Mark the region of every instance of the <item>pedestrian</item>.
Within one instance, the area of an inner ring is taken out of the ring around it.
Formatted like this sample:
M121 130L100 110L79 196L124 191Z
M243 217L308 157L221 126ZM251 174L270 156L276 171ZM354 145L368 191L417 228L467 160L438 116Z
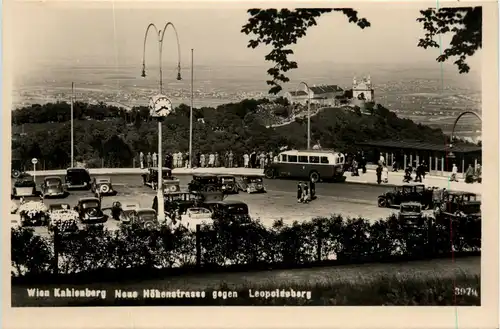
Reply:
M458 182L457 173L458 175L458 169L455 163L453 163L451 176L450 177L450 181Z
M229 153L230 152L226 151L224 157L224 167L227 167L225 168L229 167Z
M260 169L264 169L265 165L265 160L266 156L264 152L261 152L260 157Z
M250 156L250 168L255 168L256 166L256 153L257 152L253 151Z
M312 200L316 199L315 188L315 182L313 182L312 179L309 183L310 196L310 200Z
M470 163L465 173L465 183L473 183L474 181L474 170L471 164Z
M177 167L178 159L178 154L174 152L172 155L173 161L172 160L173 164L171 165L173 165L172 169L176 168Z
M215 163L215 154L211 153L210 152L209 157L208 166L210 167L214 167Z
M195 161L194 166L198 168L201 166L201 156L200 152L197 152L195 157Z
M367 169L366 168L366 160L364 156L361 156L360 166L362 169L362 173L365 174L366 174Z
M269 158L270 162L273 162L274 161L273 152L271 151L269 151Z
M185 152L183 156L184 167L187 168L189 168L190 167L189 162L189 153L187 152Z
M383 153L380 153L379 162L380 165L384 166L385 164L385 159L383 155L381 154Z
M377 184L381 184L382 169L383 171L382 165L379 164L377 167L376 172L377 180Z
M481 176L482 170L480 169L482 169L480 164L477 164L477 165L475 173L476 178L475 176L475 178L478 183L481 183Z
M388 175L389 171L387 166L383 166L382 176L382 180L384 183L388 183Z
M428 168L426 163L424 160L422 163L421 175L424 180L427 172L428 172Z
M144 153L141 151L139 155L140 163L140 168L143 169L144 169Z
M422 182L422 165L420 164L419 163L416 167L416 173L415 180L413 181L418 182Z
M352 171L351 175L354 176L359 176L359 172L358 163L355 159L353 159L352 164Z
M150 152L148 152L147 157L147 164L148 168L151 168L152 166L152 157Z
M205 159L206 161L205 157L205 154L202 153L200 157L200 163L201 161L200 167L204 168L205 166Z
M304 183L303 186L303 190L302 188L303 193L302 200L303 203L309 203L310 199L309 191L309 187L307 183Z
M228 157L229 163L229 168L233 168L233 154L231 150L230 149Z
M249 156L246 152L243 156L244 168L248 168L249 166Z
M302 202L303 191L302 186L302 182L298 182L297 187L297 202Z
M158 160L156 152L154 152L152 156L153 166L153 167L157 167L158 165L157 159Z
M394 161L392 165L392 171L394 172L398 172L398 162L396 161Z
M220 162L219 153L217 152L215 152L215 159L214 163L215 167L219 168L220 166Z

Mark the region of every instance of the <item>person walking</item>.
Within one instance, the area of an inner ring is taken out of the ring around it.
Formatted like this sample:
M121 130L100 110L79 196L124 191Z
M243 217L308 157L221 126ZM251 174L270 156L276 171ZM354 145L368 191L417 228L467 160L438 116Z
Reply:
M152 155L153 167L157 167L158 165L157 159L158 160L156 152L155 151Z
M209 158L209 167L213 167L211 168L215 167L215 155L214 153L210 153Z
M311 180L310 179L309 186L310 200L312 200L316 199L315 188L315 182L314 182Z
M421 164L417 164L416 169L416 173L415 180L413 181L418 182L422 182L422 170L423 168Z
M200 165L203 169L205 166L205 159L206 161L205 156L205 154L202 153L200 157L200 161L201 163Z
M389 171L387 166L383 166L382 176L382 180L384 183L388 183L388 177Z
M147 164L148 168L152 167L152 157L150 152L148 152L146 159L147 157Z
M481 183L481 177L482 169L480 164L478 162L475 172L475 176L476 176L475 178L478 183Z
M220 162L219 153L217 152L215 152L215 156L214 154L215 158L214 163L215 167L219 168L220 166Z
M250 155L250 168L255 168L256 166L256 153L254 150Z
M233 152L230 150L228 155L229 165L228 164L229 168L233 168Z
M260 157L260 169L264 169L265 165L265 162L266 156L264 152L261 152Z
M243 156L244 168L249 168L249 156L246 152Z
M383 171L382 165L379 164L376 169L377 184L381 184L381 183L382 169Z
M302 200L303 203L309 203L310 200L309 187L307 183L304 183L303 186L303 190L302 188L303 193Z
M171 169L176 168L177 168L178 160L178 154L174 152L172 155L173 161L173 168Z
M297 187L297 201L298 203L302 202L303 190L302 182L298 182Z
M201 156L200 152L197 152L195 157L194 166L198 168L201 166Z
M474 182L474 170L471 164L470 163L465 173L465 183L469 183L469 184Z
M189 164L189 154L187 151L185 154L184 152L183 158L184 166L185 168L189 168L190 167Z
M269 158L270 162L273 162L274 157L273 156L273 152L271 151L269 151Z
M140 168L143 169L144 169L144 153L141 151L139 155L140 164Z
M458 175L458 169L455 163L453 163L451 176L450 177L450 181L458 182L457 173Z
M225 168L229 167L229 151L226 151L224 155L224 167L227 167Z
M359 172L358 163L355 159L353 159L352 164L352 170L351 175L354 176L359 176Z

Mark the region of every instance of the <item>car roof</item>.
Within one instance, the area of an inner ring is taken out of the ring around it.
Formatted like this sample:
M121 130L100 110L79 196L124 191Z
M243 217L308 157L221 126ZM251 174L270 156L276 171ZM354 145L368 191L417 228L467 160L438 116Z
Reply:
M55 179L61 180L62 182L62 179L58 176L48 176L44 178L44 180Z
M423 205L419 202L411 201L409 202L405 202L401 203L401 206L421 206Z
M201 207L191 207L186 210L196 210L200 209L205 210L209 210L207 208Z
M95 179L97 180L95 181L111 181L111 178L109 177L100 177Z
M136 210L137 213L142 212L152 212L156 213L156 211L154 209L150 208L140 208Z
M99 199L95 197L83 197L85 198L81 198L80 197L79 202L86 201L99 201Z
M460 191L448 191L447 193L450 195L472 195L476 196L476 194L475 193Z
M85 168L74 167L72 168L67 168L67 172L76 171L84 171L88 172L89 171Z
M208 204L213 204L230 205L243 205L247 206L247 204L241 201L233 200L225 200L221 201L217 200L215 201L207 201L203 203Z
M140 207L139 203L122 203L122 208L130 208L135 207L133 208L139 209Z

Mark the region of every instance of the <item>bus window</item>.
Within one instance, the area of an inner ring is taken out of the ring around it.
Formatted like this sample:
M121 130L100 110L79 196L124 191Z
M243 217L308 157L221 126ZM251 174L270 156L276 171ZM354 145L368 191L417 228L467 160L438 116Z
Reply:
M320 160L318 156L309 156L309 162L311 163L315 163L315 164L320 162Z
M293 155L289 155L288 158L288 162L297 162L297 156Z
M287 155L286 154L282 154L281 157L281 161L283 162L287 162Z
M298 162L303 163L308 163L308 156L299 156L298 158Z
M321 157L321 163L324 164L329 164L328 157Z

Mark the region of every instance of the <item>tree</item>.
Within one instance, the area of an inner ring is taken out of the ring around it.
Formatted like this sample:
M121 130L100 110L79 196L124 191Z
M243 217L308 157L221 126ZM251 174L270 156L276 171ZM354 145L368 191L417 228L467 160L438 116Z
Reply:
M247 23L242 28L241 32L247 35L252 35L256 36L248 41L248 48L254 48L263 45L271 45L272 49L264 58L275 64L266 72L273 78L266 83L271 86L269 93L276 94L282 90L281 84L290 81L285 72L298 68L298 62L289 60L289 56L294 53L290 46L297 43L299 39L305 36L308 29L317 24L317 19L326 14L334 12L340 12L348 18L349 22L357 25L362 29L370 26L370 22L364 18L359 18L356 10L349 8L334 8L304 9L300 8L295 10L283 9L252 9L248 10L250 17ZM434 40L437 35L452 33L453 37L450 44L436 60L440 62L446 61L452 57L458 57L454 64L458 66L460 73L467 73L470 69L466 62L467 57L473 56L476 51L482 47L482 7L455 7L447 8L420 10L421 16L416 21L423 23L423 28L426 32L424 38L419 40L417 46L426 49L430 47L440 47L439 43Z

